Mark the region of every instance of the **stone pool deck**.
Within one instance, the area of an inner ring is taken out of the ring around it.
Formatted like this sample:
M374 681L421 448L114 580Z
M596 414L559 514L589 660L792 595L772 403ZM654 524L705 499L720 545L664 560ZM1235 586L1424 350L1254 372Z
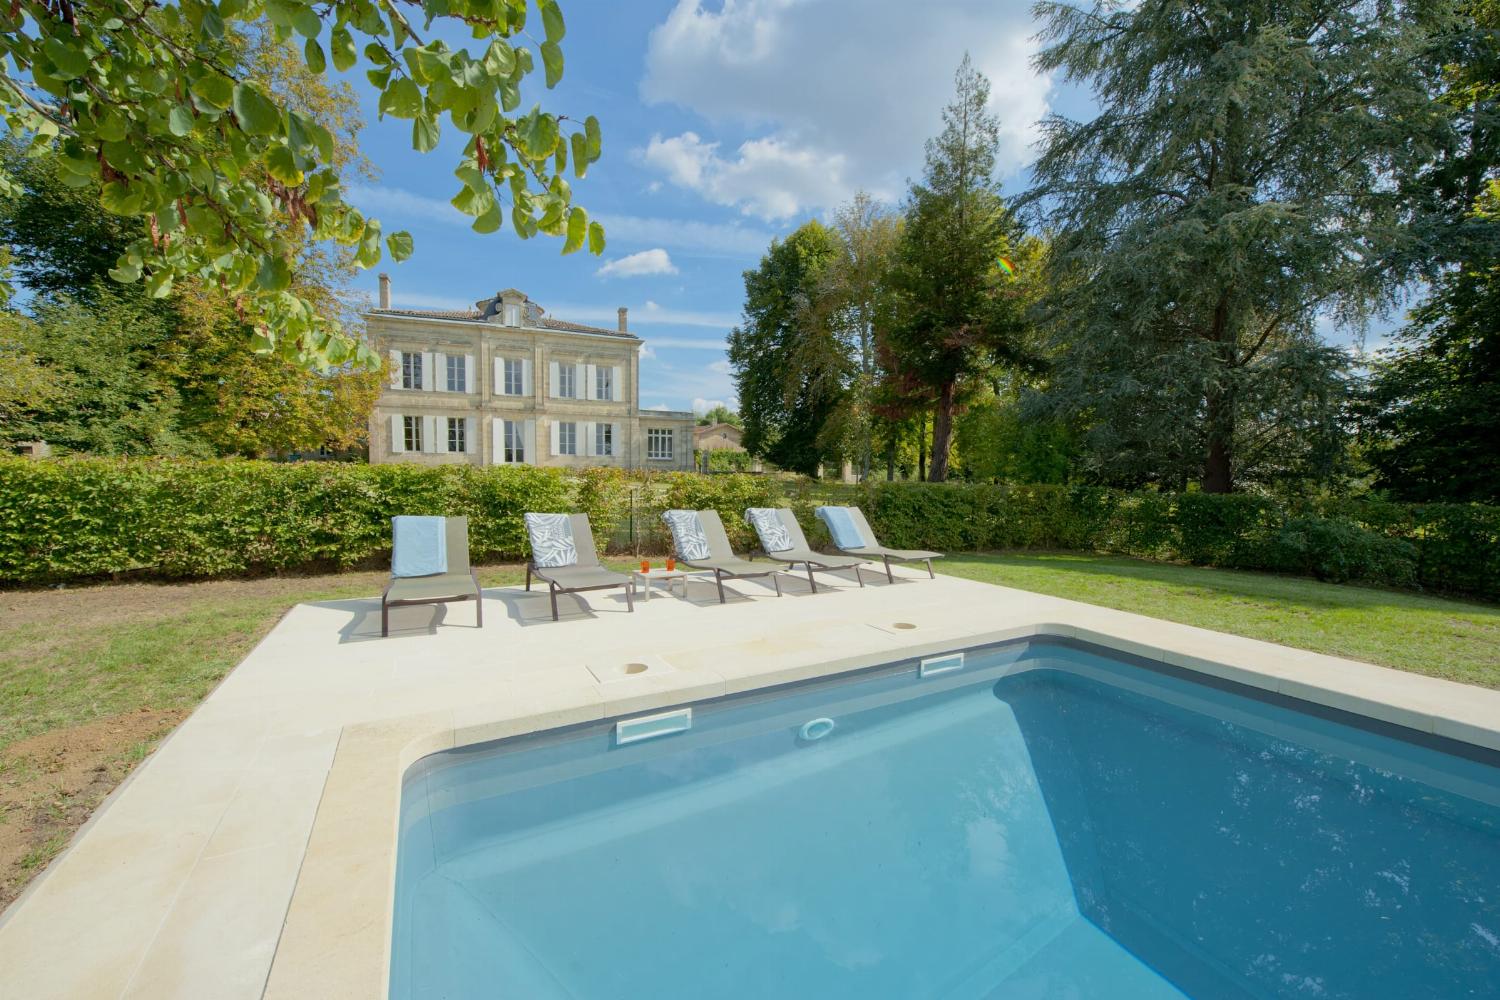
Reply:
M400 776L409 762L436 750L819 676L982 641L1038 634L1072 637L1500 751L1500 693L968 580L905 571L895 584L822 577L816 596L796 577L785 577L786 598L755 582L732 582L730 603L718 605L710 582L692 581L685 600L659 592L629 615L619 591L563 597L564 621L552 623L545 591L487 590L485 629L474 629L473 604L396 609L391 639L380 639L378 599L298 605L99 810L70 846L0 919L0 998L373 998L384 997Z

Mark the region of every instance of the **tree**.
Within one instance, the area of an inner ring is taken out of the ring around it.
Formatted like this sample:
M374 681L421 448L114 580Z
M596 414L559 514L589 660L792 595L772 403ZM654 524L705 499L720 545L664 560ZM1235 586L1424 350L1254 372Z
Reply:
M1500 160L1500 1L1465 4L1459 28L1445 35L1441 103L1452 110L1449 125L1425 168L1402 184L1414 204L1414 228L1419 234L1417 263L1432 279L1430 296L1413 312L1396 345L1377 363L1364 408L1364 454L1375 471L1375 486L1400 500L1500 502L1500 465L1494 444L1500 431L1500 195L1491 179Z
M723 404L718 404L707 412L696 421L699 426L709 426L721 423L729 424L736 427L743 427L743 422L738 414Z
M1048 117L1032 188L1023 200L1054 234L1049 315L1059 365L1051 396L1068 413L1091 422L1090 449L1102 475L1177 485L1195 476L1206 491L1225 492L1264 473L1252 451L1258 439L1278 443L1275 474L1324 475L1344 398L1348 357L1319 343L1314 326L1323 315L1354 325L1371 310L1387 306L1405 276L1388 267L1400 246L1402 199L1392 179L1408 175L1443 117L1434 110L1423 70L1430 40L1408 4L1361 0L1222 3L1146 0L1139 4L1080 8L1054 1L1037 4L1046 45L1035 61L1040 70L1092 83L1101 109L1091 122Z
M993 177L1000 124L988 110L990 85L965 56L956 75L956 98L943 112L944 130L927 144L923 182L912 185L889 283L894 312L887 355L896 386L887 393L909 403L929 395L934 400L931 480L940 482L947 478L954 420L967 380L996 363L1019 363L1024 355L1018 344L1024 325L1009 277L997 264L1019 238L1018 228L998 194Z
M176 284L194 278L227 288L248 319L255 348L311 365L379 364L369 346L294 290L292 271L303 237L349 247L358 267L373 267L385 251L399 261L413 249L408 233L383 234L379 224L343 201L341 168L329 130L256 81L241 29L264 18L278 43L301 37L303 63L314 74L365 66L381 114L412 121L412 148L427 153L437 146L443 118L467 137L455 175L462 184L453 201L483 234L500 228L503 202L509 201L512 225L523 238L539 232L564 238L563 252L604 250L604 230L575 205L565 175L570 157L577 178L600 156L599 126L592 116L580 123L535 107L520 115L521 88L536 64L530 46L513 44L527 30L527 0L423 0L418 28L398 5L346 0L317 4L295 0L183 0L169 5L108 0L78 6L68 0L22 0L0 8L0 54L19 72L0 71L0 108L12 132L29 134L40 147L56 143L64 176L81 187L100 184L100 207L139 226L110 273L119 283L141 282L152 297L166 298ZM555 0L537 0L542 39L537 47L548 88L562 77L564 20ZM434 27L459 26L487 47L479 56L421 37ZM10 192L11 181L0 172L0 197Z
M825 312L814 305L825 271L838 253L836 237L818 221L809 221L783 240L774 241L756 269L744 272L746 295L743 324L731 330L728 352L736 383L747 451L786 469L813 475L827 456L820 442L822 431L843 401L849 362Z
M858 456L861 479L869 479L874 449L875 394L880 375L877 364L877 342L886 336L886 312L880 304L901 229L900 217L878 204L868 193L861 191L835 213L833 230L837 239L836 252L823 273L816 297L819 312L827 316L842 341L851 372L845 404L824 432L827 451Z

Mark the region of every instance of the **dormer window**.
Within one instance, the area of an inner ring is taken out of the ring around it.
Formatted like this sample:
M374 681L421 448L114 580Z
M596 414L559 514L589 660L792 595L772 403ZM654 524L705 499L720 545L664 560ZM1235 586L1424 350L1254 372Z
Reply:
M503 324L507 326L518 327L521 325L521 306L518 304L507 304L503 306Z

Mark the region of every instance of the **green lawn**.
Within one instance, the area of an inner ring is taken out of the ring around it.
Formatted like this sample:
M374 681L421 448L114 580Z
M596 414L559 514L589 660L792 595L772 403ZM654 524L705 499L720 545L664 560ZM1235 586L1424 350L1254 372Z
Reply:
M1124 558L1068 554L966 554L943 560L943 571L968 578L1118 609L1187 624L1478 685L1500 688L1500 607L1416 594L1334 584L1268 574L1160 564Z

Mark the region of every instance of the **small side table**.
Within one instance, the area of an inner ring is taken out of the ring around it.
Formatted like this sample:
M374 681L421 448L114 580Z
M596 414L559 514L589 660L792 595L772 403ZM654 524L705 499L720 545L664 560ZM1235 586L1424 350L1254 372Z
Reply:
M637 569L632 570L631 575L633 588L639 584L644 590L644 599L649 602L652 590L651 583L658 581L664 581L667 591L670 596L672 581L680 581L681 596L685 599L686 593L686 581L688 572L680 568L669 570L655 566L647 573Z

